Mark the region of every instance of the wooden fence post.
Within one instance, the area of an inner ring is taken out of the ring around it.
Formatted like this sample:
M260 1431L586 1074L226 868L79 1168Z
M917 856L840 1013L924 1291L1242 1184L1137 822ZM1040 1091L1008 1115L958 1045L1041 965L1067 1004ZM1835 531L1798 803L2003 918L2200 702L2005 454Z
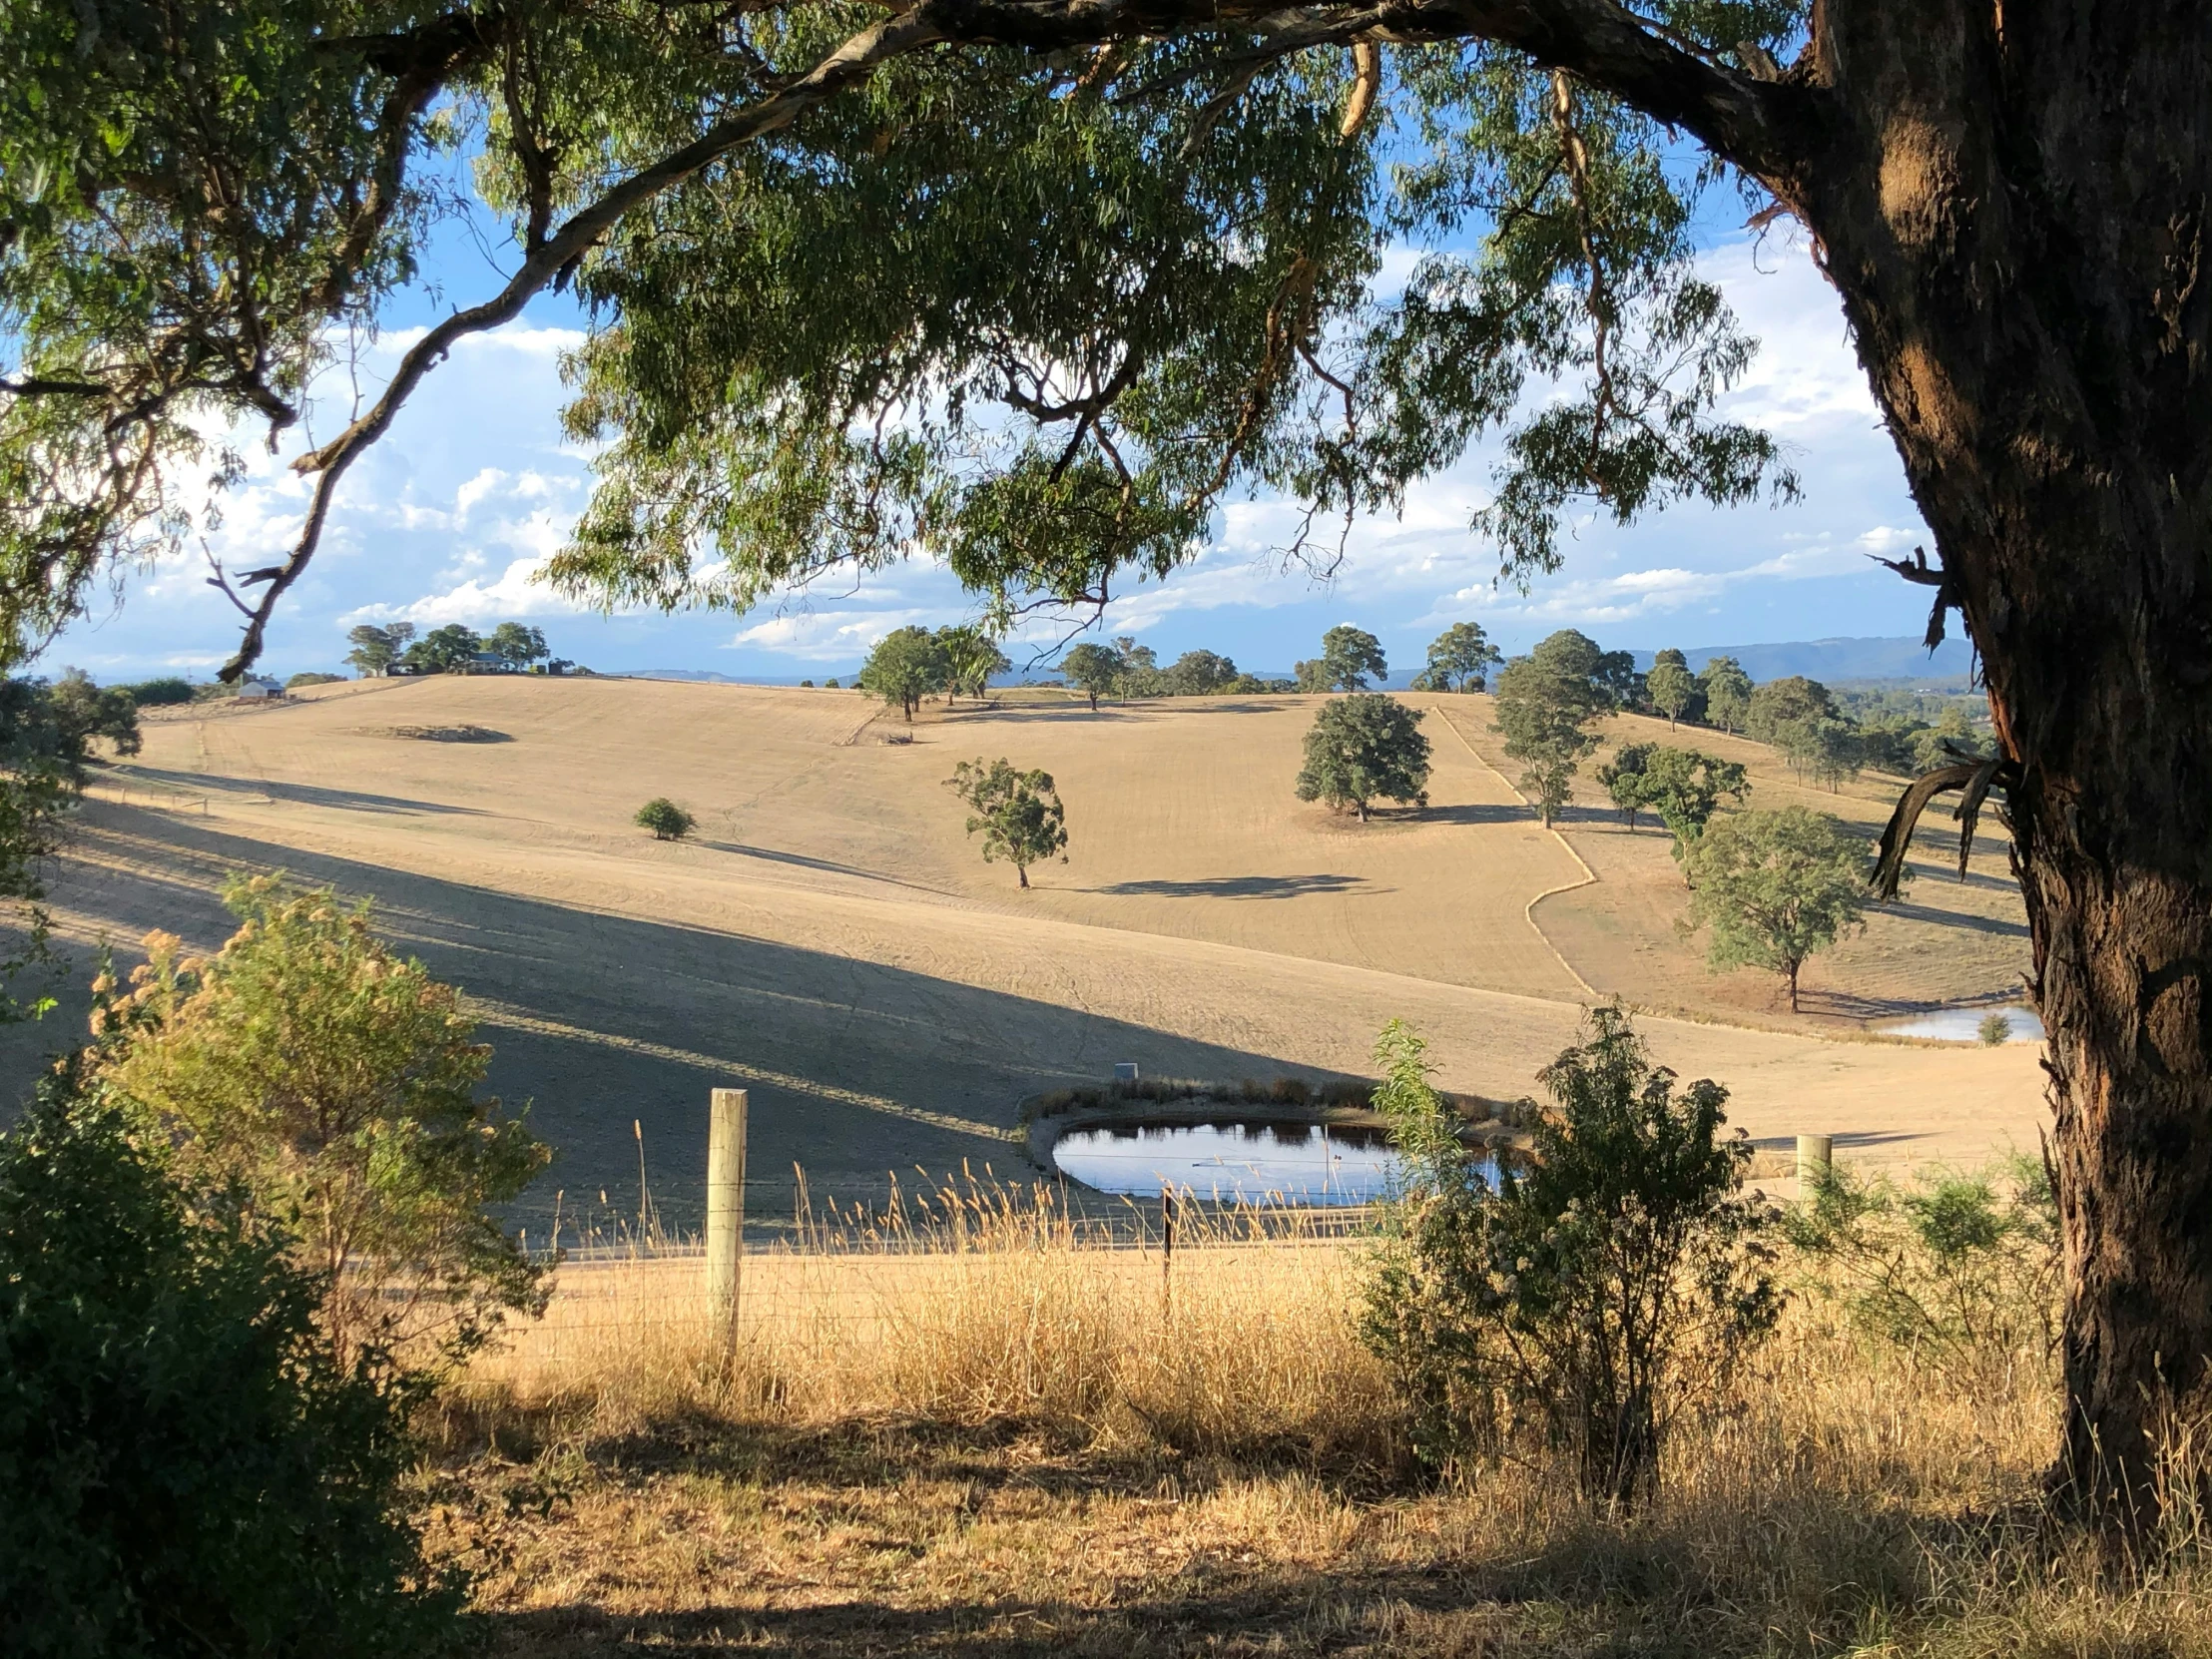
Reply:
M1813 1184L1827 1180L1833 1174L1833 1136L1825 1134L1800 1134L1797 1138L1797 1175L1801 1184L1801 1195L1810 1196Z
M740 1279L744 1217L748 1090L719 1088L712 1090L707 1183L707 1262L709 1299L718 1333L718 1343L725 1365L734 1359L737 1347Z

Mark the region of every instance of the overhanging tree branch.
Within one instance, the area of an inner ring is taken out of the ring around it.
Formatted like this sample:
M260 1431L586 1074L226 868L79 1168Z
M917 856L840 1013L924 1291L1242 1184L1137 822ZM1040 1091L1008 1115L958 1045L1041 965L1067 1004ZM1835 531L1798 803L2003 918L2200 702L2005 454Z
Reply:
M1213 69L1267 61L1310 45L1341 45L1354 40L1479 38L1525 52L1544 67L1567 70L1667 123L1686 128L1721 155L1770 182L1787 170L1791 101L1804 101L1805 89L1734 72L1683 49L1612 0L1432 0L1308 11L1288 28L1268 28L1281 9L1258 0L926 0L852 36L805 76L707 130L698 139L613 186L531 247L521 267L494 297L448 316L407 350L382 395L338 436L292 463L317 479L301 533L254 609L239 647L219 677L234 682L261 656L268 624L282 596L314 557L336 488L351 463L383 434L418 382L461 339L511 321L535 295L557 282L630 212L759 137L778 131L887 62L939 43L1012 46L1048 51L1236 27L1263 29L1272 37L1257 49L1218 60ZM482 33L435 42L450 64L488 44ZM386 110L404 119L422 93L417 79Z

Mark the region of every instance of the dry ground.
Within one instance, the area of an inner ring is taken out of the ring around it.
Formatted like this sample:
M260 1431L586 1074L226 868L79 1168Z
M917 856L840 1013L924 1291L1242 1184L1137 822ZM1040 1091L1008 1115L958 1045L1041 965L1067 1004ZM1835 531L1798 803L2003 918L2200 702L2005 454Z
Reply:
M93 802L54 891L67 938L125 948L156 924L211 946L227 929L212 893L226 870L277 866L377 898L386 926L480 1003L502 1093L527 1098L562 1159L539 1203L635 1205L639 1124L654 1193L679 1223L696 1215L705 1089L718 1082L754 1087L754 1213L788 1213L790 1166L803 1161L821 1191L874 1190L887 1169L1020 1163L1007 1134L1021 1096L1133 1059L1149 1073L1231 1077L1364 1070L1374 1031L1394 1014L1427 1032L1447 1086L1511 1098L1573 1035L1586 985L1690 1016L1643 1021L1660 1060L1732 1087L1734 1119L1762 1139L1829 1129L1860 1156L1978 1158L1995 1143L2033 1145L2042 1107L2032 1046L1987 1051L1868 1041L1846 1020L1779 1016L1759 976L1708 977L1672 928L1681 892L1661 835L1621 833L1592 810L1547 835L1494 768L1486 698L1429 699L1437 771L1429 812L1362 827L1291 798L1310 698L1191 700L1103 710L1037 699L928 717L908 735L851 693L597 680L433 679L333 686L275 709L195 708L149 719L145 754ZM1968 888L1932 878L1814 978L1832 1015L1997 993L2016 981L2024 941L1989 853ZM942 780L958 759L1002 755L1053 771L1069 807L1070 861L1036 871L1031 893L978 857ZM665 793L699 816L694 841L658 843L628 822L642 801ZM1758 748L1701 735L1689 740L1753 759L1761 803L1792 789ZM449 744L391 737L394 727L485 727L506 741ZM1871 783L1819 801L1871 826L1883 804Z
M1678 1415L1658 1503L1626 1516L1578 1503L1536 1441L1437 1485L1408 1456L1400 1401L1356 1333L1361 1251L1323 1242L1185 1247L1168 1270L1157 1251L1074 1249L1048 1221L1014 1209L969 1225L969 1247L921 1257L750 1258L739 1360L721 1368L696 1262L571 1267L548 1321L478 1366L444 1404L435 1545L480 1572L475 1599L495 1653L567 1659L640 1652L817 1656L1393 1655L1400 1659L1578 1659L1582 1656L2170 1659L2212 1651L2198 1515L2176 1512L2175 1553L2149 1574L2080 1560L2047 1524L2038 1489L2056 1437L2049 1357L1995 1348L1941 1367L1848 1333L1827 1304L1804 1300L1731 1390Z

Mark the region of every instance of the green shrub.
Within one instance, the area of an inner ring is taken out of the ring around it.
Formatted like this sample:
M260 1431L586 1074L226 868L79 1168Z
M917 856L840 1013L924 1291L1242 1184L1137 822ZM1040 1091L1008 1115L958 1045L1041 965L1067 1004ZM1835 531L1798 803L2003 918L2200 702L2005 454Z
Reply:
M2038 1160L2017 1157L1973 1172L1929 1170L1907 1185L1835 1169L1785 1214L1784 1228L1807 1288L1817 1299L1839 1307L1862 1333L1910 1353L1919 1362L1968 1387L1982 1386L2017 1366L2049 1364L2060 1339L2062 1270L2058 1208L2048 1172Z
M460 1587L425 1570L416 1533L394 1499L411 1454L404 1430L411 1386L372 1349L341 1363L317 1325L323 1285L288 1262L288 1242L239 1192L193 1193L178 1182L158 1141L135 1138L128 1115L59 1081L0 1143L0 1650L23 1659L200 1654L361 1656L442 1649L455 1631Z
M686 837L695 827L695 818L666 798L657 798L644 805L635 816L634 824L651 830L657 839L676 840Z
M542 1276L488 1210L515 1199L550 1155L497 1100L477 1096L490 1056L451 989L374 937L366 904L342 906L330 891L291 892L274 876L234 879L224 895L243 925L213 959L189 958L174 935L152 934L129 997L101 1008L96 1026L112 1039L99 1076L176 1142L181 1167L197 1181L236 1183L288 1226L309 1269L325 1274L330 1296L323 1321L342 1353L410 1341L436 1343L457 1358L478 1344L512 1310L535 1313L543 1304ZM104 974L95 993L113 994Z
M1726 1090L1707 1080L1675 1093L1673 1073L1652 1066L1618 1003L1590 1011L1586 1042L1566 1050L1540 1076L1556 1108L1536 1121L1526 1170L1499 1169L1493 1184L1466 1156L1427 1074L1420 1038L1393 1021L1377 1044L1386 1078L1374 1097L1410 1169L1371 1273L1362 1331L1407 1396L1420 1455L1446 1467L1535 1438L1570 1461L1580 1491L1597 1500L1629 1504L1654 1490L1665 1432L1683 1409L1723 1403L1731 1369L1772 1330L1780 1310L1763 1212L1735 1194L1752 1149L1744 1138L1721 1138Z
M2010 1040L2013 1028L2011 1020L2002 1012L1990 1012L1979 1021L1976 1028L1978 1040L1985 1046L2002 1046Z
M284 689L288 691L328 684L342 683L343 677L332 674L316 672L302 672L291 675L284 682Z

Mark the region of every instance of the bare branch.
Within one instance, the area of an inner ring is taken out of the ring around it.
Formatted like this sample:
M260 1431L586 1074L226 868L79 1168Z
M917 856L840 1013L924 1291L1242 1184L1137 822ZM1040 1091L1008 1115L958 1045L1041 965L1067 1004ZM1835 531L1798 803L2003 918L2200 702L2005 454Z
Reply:
M290 553L253 611L238 650L218 675L233 683L261 656L267 627L279 599L314 557L338 482L354 459L381 436L422 376L462 338L507 323L566 266L594 246L628 211L706 168L738 146L780 129L885 61L946 38L928 4L854 35L793 85L716 124L699 139L611 188L545 239L496 296L448 316L406 352L380 398L332 441L294 461L294 471L318 474L301 532Z

